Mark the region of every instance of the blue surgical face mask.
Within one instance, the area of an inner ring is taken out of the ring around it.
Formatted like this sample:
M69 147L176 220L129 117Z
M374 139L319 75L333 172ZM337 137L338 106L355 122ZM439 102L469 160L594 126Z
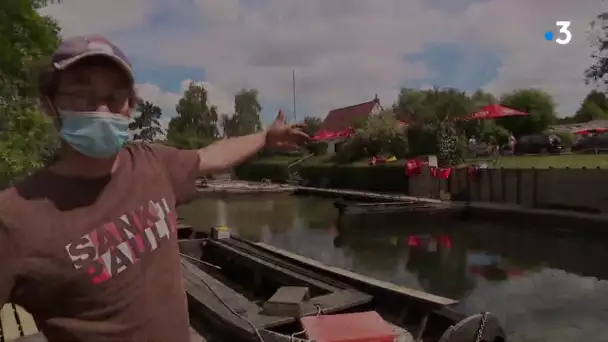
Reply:
M117 154L128 140L129 137L128 128L130 120L122 115L118 114L103 112L79 112L59 110L61 121L60 137L77 151L87 156L94 158L108 158Z

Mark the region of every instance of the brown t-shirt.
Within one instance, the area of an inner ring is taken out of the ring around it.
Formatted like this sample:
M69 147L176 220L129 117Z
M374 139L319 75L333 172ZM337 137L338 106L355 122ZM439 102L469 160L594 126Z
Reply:
M21 305L37 319L41 330L50 341L123 342L189 342L187 306L180 268L176 229L175 205L194 194L198 157L195 150L180 150L160 145L134 144L120 151L120 166L111 177L90 180L67 178L43 169L18 185L0 193L0 305L8 301Z

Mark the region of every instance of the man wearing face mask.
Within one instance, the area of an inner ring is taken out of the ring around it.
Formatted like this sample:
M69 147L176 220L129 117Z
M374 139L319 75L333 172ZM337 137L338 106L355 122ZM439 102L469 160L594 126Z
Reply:
M189 342L189 327L186 302L181 276L176 231L176 204L188 200L195 192L195 181L198 176L225 170L245 160L266 146L290 146L306 141L309 137L300 130L301 125L285 125L282 112L267 130L246 136L223 140L201 150L182 150L155 144L126 144L134 100L134 81L130 64L119 49L101 36L84 36L64 40L53 56L51 68L41 76L41 102L45 111L56 123L62 143L59 160L50 167L40 170L17 185L0 193L0 306L8 301L20 305L33 314L49 341L71 342L152 341Z

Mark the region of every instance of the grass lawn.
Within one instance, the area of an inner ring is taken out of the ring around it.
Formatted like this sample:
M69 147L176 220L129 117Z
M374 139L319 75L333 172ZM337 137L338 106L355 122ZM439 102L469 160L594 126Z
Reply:
M521 156L500 156L495 164L490 158L469 159L465 161L468 163L485 163L494 168L535 168L544 169L552 167L555 168L595 168L599 167L603 169L608 169L608 154L564 154L562 155L557 155L541 156L537 155Z

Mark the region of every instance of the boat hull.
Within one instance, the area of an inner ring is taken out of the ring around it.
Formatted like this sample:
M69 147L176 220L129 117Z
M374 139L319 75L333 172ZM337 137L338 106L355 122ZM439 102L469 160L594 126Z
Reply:
M316 261L269 245L249 241L235 237L219 240L210 239L205 233L193 232L180 234L189 238L180 241L180 249L190 257L200 258L209 253L215 254L215 258L205 259L220 264L223 258L231 259L220 265L242 265L241 271L247 268L256 269L267 267L258 265L260 260L268 262L274 267L276 275L266 269L266 277L276 277L278 283L292 284L294 278L288 279L295 274L300 275L294 279L321 287L326 286L370 296L370 301L363 300L335 309L333 313L355 312L375 310L386 320L395 326L402 327L411 332L415 338L429 341L438 342L447 331L467 317L452 308L457 301L384 282L335 267L328 266ZM496 318L491 315L483 315L487 321L485 332L489 337L483 341L506 341L505 335ZM299 322L295 319L278 325L256 326L270 329L297 326ZM474 320L470 318L467 322L469 328ZM231 330L230 323L224 327Z

